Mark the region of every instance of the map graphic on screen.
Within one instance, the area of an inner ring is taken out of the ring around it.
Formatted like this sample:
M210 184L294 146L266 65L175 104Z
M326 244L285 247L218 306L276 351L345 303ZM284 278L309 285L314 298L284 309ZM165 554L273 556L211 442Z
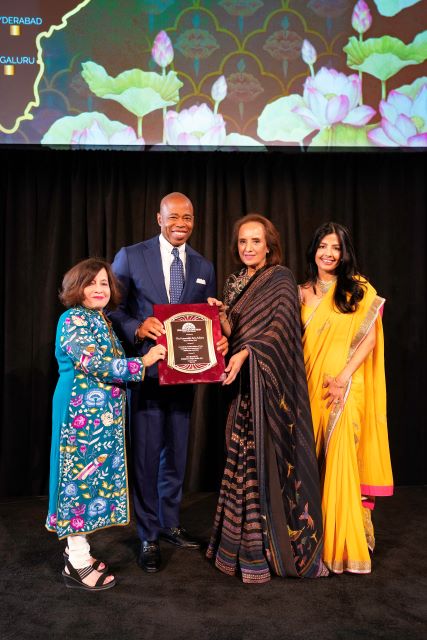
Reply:
M269 147L300 146L304 148L427 148L427 0L196 0L192 1L174 0L1 0L0 17L0 143L6 144L149 149L251 149L263 151Z

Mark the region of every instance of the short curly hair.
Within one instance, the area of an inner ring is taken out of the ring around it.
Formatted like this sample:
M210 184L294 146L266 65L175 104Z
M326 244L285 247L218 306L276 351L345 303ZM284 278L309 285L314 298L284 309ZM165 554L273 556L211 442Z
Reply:
M94 279L101 269L105 269L107 273L111 295L107 308L114 309L119 303L121 298L120 291L120 284L113 272L110 264L102 258L88 258L76 264L64 275L61 288L59 295L59 299L66 308L82 305L84 297L84 290Z

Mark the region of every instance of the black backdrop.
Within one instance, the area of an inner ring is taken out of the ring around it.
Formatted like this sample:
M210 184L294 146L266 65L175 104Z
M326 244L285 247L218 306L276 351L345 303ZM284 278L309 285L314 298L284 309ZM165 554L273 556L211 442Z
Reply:
M270 217L279 228L285 249L285 262L302 281L305 247L316 225L332 218L351 227L361 268L387 301L384 317L390 441L396 484L422 484L426 482L426 378L425 371L427 154L423 153L243 153L206 153L75 151L7 149L0 151L1 274L0 281L2 306L0 321L2 375L0 441L0 496L44 494L47 490L50 436L51 398L57 377L53 350L56 322L61 309L56 295L64 272L76 261L93 254L111 259L120 247L149 237L158 232L155 216L161 196L171 191L182 191L190 197L195 205L196 225L190 244L215 263L220 291L225 276L233 267L228 248L232 224L238 216L255 210ZM195 490L216 490L223 457L223 402L221 389L215 386L201 391L194 413L186 487Z

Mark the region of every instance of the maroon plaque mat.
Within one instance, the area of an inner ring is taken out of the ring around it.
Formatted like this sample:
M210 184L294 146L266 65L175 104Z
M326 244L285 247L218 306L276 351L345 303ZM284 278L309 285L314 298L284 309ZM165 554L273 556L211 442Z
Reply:
M221 382L226 378L224 357L216 349L216 344L222 336L218 308L210 306L206 303L198 304L170 304L153 306L153 314L165 325L166 333L157 339L157 343L165 345L168 349L165 361L158 361L159 381L160 385Z

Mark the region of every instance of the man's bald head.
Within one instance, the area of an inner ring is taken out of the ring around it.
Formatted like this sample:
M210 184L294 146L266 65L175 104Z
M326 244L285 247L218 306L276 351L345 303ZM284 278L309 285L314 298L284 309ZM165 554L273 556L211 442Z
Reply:
M190 208L193 214L193 206L191 200L184 194L180 192L171 192L162 198L160 205L160 214L165 206L170 206L171 203L175 203L181 206L184 206L184 204Z

